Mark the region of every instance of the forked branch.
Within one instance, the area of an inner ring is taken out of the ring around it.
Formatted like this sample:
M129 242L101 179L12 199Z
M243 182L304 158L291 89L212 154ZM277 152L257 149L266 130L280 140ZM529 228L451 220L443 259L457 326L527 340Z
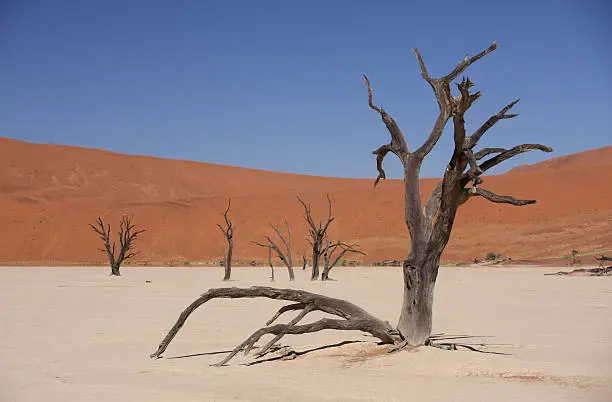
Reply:
M474 148L478 143L478 142L483 135L500 120L513 118L518 116L518 114L506 114L510 109L520 101L520 99L516 99L516 100L507 105L503 108L496 114L491 117L482 125L469 137L467 139L466 144L466 148Z
M535 150L539 150L545 152L551 152L554 150L552 148L544 145L538 144L523 144L510 149L503 152L483 162L480 167L483 172L513 157L520 154L530 151Z
M279 340L286 334L302 334L316 332L327 329L344 330L355 330L368 333L387 344L401 344L401 338L398 332L389 323L378 319L359 307L347 301L316 294L300 290L288 289L280 289L256 286L249 288L224 288L210 289L189 305L180 315L177 321L160 344L158 348L150 357L159 359L182 327L189 316L200 306L212 299L223 298L265 298L290 301L295 303L280 308L264 327L256 331L243 342L237 346L228 356L216 365L224 365L238 353L243 350L247 354L261 337L267 334L277 335L272 342L268 342L259 352L257 356L263 356L275 342ZM324 318L308 324L296 325L299 321L312 311L319 311L341 318L337 319ZM302 310L295 318L288 323L271 325L279 316L286 312Z
M470 96L465 96L455 99L451 96L450 84L454 80L472 64L497 48L497 43L493 42L491 46L471 58L466 57L448 74L440 78L432 78L427 71L426 65L418 49L414 49L421 68L421 75L431 86L433 90L440 109L438 117L428 137L425 141L414 153L419 160L423 160L433 148L441 136L448 121L455 111L457 106L455 100L464 102L464 112L481 94L478 92ZM471 86L469 82L465 85L466 92ZM461 84L466 84L464 80Z
M383 160L389 152L392 152L402 160L410 153L409 149L404 136L396 122L384 109L379 107L374 104L372 87L367 75L363 75L365 81L368 93L368 104L371 109L379 113L391 136L391 142L380 147L372 152L377 158L376 163L378 174L374 184L375 188L381 179L386 179L386 175L382 165Z

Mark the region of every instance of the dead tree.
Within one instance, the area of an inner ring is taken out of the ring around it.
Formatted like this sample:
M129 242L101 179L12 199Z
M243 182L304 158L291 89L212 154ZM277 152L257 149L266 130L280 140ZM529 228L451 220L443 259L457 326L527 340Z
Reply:
M295 279L293 267L291 248L291 232L289 223L285 222L287 229L287 236L285 237L281 232L279 227L271 224L270 225L277 235L281 240L284 246L285 251L283 252L273 240L268 236L264 236L267 243L253 242L255 244L262 247L266 247L274 251L282 262L287 267L290 281L292 281Z
M131 251L138 236L146 230L136 230L135 225L131 223L131 218L127 216L123 216L120 222L119 238L120 244L119 252L116 256L116 245L113 241L111 246L110 232L111 228L110 224L105 225L101 217L98 217L95 224L88 225L100 236L104 244L104 249L98 250L107 254L111 268L111 276L120 276L120 267L123 262L136 256L137 252Z
M373 152L377 157L378 176L375 185L386 176L382 166L383 159L390 152L396 155L402 163L404 170L405 202L405 219L410 235L410 251L403 265L404 297L397 328L408 345L422 345L428 341L432 328L432 313L434 290L442 253L448 243L458 208L473 197L481 197L492 202L521 206L535 203L535 200L520 200L511 196L499 195L479 187L483 181L480 176L489 169L521 153L533 150L551 152L552 148L538 144L523 144L510 149L496 148L486 148L474 151L481 137L500 120L513 118L518 115L507 113L519 100L513 101L491 117L471 135L466 135L464 115L480 96L480 92L470 93L474 83L467 77L456 84L459 93L453 97L450 84L472 64L497 48L496 41L491 46L471 58L466 57L448 74L439 78L432 78L419 51L415 49L422 77L433 89L439 108L439 115L428 137L423 144L414 151L410 150L403 134L394 119L382 108L375 105L369 78L363 75L367 87L369 107L379 114L391 136L391 141ZM422 205L419 179L421 164L438 142L447 124L452 119L453 126L454 149L442 179L432 192L424 207ZM495 155L481 162L487 155Z
M324 267L321 276L322 281L329 280L329 273L334 266L348 253L354 253L358 254L365 255L365 253L357 249L358 244L350 244L339 242L334 243L329 241L327 238L325 242L326 244L325 248L323 251L324 263ZM336 256L335 254L339 249L339 252Z
M224 249L224 261L223 259L224 267L224 274L223 281L227 281L230 280L231 272L231 267L233 250L234 242L233 238L234 232L234 226L232 221L228 217L228 213L230 209L231 205L231 199L229 199L227 208L224 213L225 225L223 226L220 224L217 225L221 231L224 235L228 243L227 249Z
M307 258L305 254L303 254L302 257L303 261L302 270L305 270L307 266L307 262L308 264Z
M235 348L220 364L225 363L241 350L248 352L264 334L277 335L257 353L262 356L284 334L302 334L326 329L357 330L369 333L384 343L395 344L392 349L396 350L406 345L417 346L431 343L433 294L442 252L448 242L458 208L473 197L480 197L492 202L519 206L533 204L536 200L522 200L509 196L499 195L478 186L483 182L480 176L489 169L517 155L530 150L553 151L549 147L537 144L523 144L510 149L494 148L474 149L483 135L499 121L517 116L507 113L519 100L512 102L490 118L471 135L466 135L464 116L467 111L480 96L480 92L470 93L473 82L464 77L457 85L460 94L452 96L451 85L470 65L496 49L495 41L490 47L470 58L466 57L448 74L438 78L431 77L419 52L415 50L423 78L432 88L439 106L439 115L425 142L414 151L410 151L406 140L395 120L382 108L375 105L369 80L364 76L368 92L369 107L380 115L391 136L391 141L372 152L376 155L378 174L375 185L386 176L381 163L390 151L401 160L404 170L405 202L405 219L410 235L410 251L403 263L404 296L397 328L392 327L349 302L298 290L263 288L254 287L246 289L234 288L211 289L184 310L175 324L152 357L160 357L192 311L212 298L245 298L262 297L290 301L294 303L282 307L268 323ZM423 207L421 201L419 175L422 162L438 142L451 118L453 122L454 150L442 178ZM343 320L324 318L309 324L296 325L307 313L317 310L341 317ZM309 207L300 199L307 213L307 219L314 233L324 232L332 221L331 210L326 224L318 227L313 224ZM301 312L287 324L270 325L280 314L292 310ZM314 248L313 265L318 260L320 248Z
M603 254L599 257L594 257L598 262L599 260L599 268L604 268L606 262L612 262L612 257L606 256L603 255Z
M579 253L578 250L574 249L572 249L571 252L571 257L572 259L569 265L573 267L575 265L579 262L580 262L577 258Z
M304 208L306 221L309 227L309 241L312 247L312 269L311 280L315 280L319 279L319 264L323 249L323 241L325 238L330 224L334 221L334 217L332 217L332 204L328 193L327 195L328 207L328 216L325 222L320 221L318 225L313 221L310 204L306 204L299 196L297 198Z

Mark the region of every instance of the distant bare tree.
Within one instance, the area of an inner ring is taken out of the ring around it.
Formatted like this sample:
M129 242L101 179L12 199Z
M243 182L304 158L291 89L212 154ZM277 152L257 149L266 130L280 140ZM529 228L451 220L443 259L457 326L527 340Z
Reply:
M224 213L225 225L223 226L220 224L217 225L224 235L228 243L227 249L224 248L224 274L223 281L229 281L231 274L231 267L233 250L234 242L233 238L234 232L234 226L232 221L228 217L228 213L230 209L231 205L231 199L229 199L227 208Z
M342 242L330 242L327 237L325 240L325 247L323 250L324 263L324 267L321 276L322 281L329 280L329 273L334 266L348 253L354 253L358 254L365 255L365 253L357 249L358 244L349 244ZM339 249L339 252L336 256L335 254Z
M285 221L285 223L287 230L287 236L283 235L279 227L271 224L270 225L282 242L284 246L284 253L271 238L270 236L264 236L266 243L254 242L253 243L259 246L268 248L275 251L275 252L279 258L283 263L287 267L290 281L292 281L295 279L293 267L291 247L291 231L289 223Z
M326 236L329 225L335 220L332 216L332 204L328 193L327 195L328 207L328 216L325 222L320 221L318 225L313 221L310 203L306 204L299 196L297 198L302 205L305 211L305 218L309 228L309 238L312 248L312 269L311 280L319 280L319 264L323 249L323 241Z
M606 263L608 262L612 262L612 257L606 256L603 255L603 254L599 257L594 257L599 263L599 268L604 268Z
M570 266L572 266L576 265L579 261L577 257L578 257L579 251L575 249L572 249L571 252L571 257L572 259L570 263Z
M120 267L123 262L136 256L137 252L131 251L135 241L139 235L146 230L136 230L135 225L131 223L131 218L127 216L123 216L120 222L119 238L120 242L119 254L115 254L116 245L113 241L111 246L110 232L111 228L110 224L105 225L101 217L97 217L96 224L89 224L93 231L99 235L104 244L104 249L98 249L107 254L111 268L111 276L120 276Z
M308 261L306 256L305 253L302 256L303 263L302 268L302 270L305 270L307 267Z
M271 269L271 281L274 282L275 280L275 276L274 267L272 261L272 249L270 248L268 248L268 263Z

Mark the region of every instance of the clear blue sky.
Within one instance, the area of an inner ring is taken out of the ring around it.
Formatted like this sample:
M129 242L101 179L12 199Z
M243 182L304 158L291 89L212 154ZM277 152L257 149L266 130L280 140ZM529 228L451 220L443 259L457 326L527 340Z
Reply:
M193 160L296 173L349 177L376 177L373 150L390 139L379 117L367 107L367 97L361 74L367 72L373 84L376 103L386 108L400 124L412 149L421 144L436 119L437 107L430 87L421 79L412 48L418 46L432 75L446 74L468 53L474 54L497 39L500 48L467 71L483 95L467 116L468 128L476 128L489 116L518 96L522 100L514 109L522 116L501 122L481 141L484 146L508 146L535 141L553 146L557 156L612 144L609 117L612 113L612 2L603 0L482 2L436 1L271 1L39 0L0 0L0 135L35 142L78 145L127 153ZM448 161L453 136L448 131L423 168L423 176L438 176ZM533 153L505 166L536 162L550 155ZM389 158L385 165L391 177L400 177L400 163Z

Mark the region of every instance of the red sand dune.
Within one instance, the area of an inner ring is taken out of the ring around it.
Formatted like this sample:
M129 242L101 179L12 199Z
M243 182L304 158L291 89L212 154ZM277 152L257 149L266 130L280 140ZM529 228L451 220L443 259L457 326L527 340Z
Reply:
M220 260L225 242L218 228L228 197L232 198L231 216L235 223L235 258L242 261L266 259L267 251L250 243L271 232L268 222L281 223L286 219L292 226L296 261L307 248L303 211L295 195L311 200L315 217L326 215L325 193L329 192L333 199L336 221L330 230L331 238L359 243L367 255L362 259L367 262L403 258L408 251L408 236L403 217L403 193L401 180L387 180L374 191L372 179L341 179L278 173L203 163L124 155L105 151L66 146L33 144L0 137L0 222L0 262L43 261L47 263L103 261L104 257L97 251L100 241L87 225L100 216L113 225L114 233L121 213L133 214L135 223L146 230L137 246L141 252L139 260L159 263L172 260L195 261ZM521 167L502 175L486 177L483 187L504 194L537 199L539 204L521 207L494 204L475 198L460 209L451 240L444 257L448 261L467 261L490 252L501 253L514 259L556 257L566 255L574 248L582 252L600 252L612 249L612 146L587 152L551 159L535 165ZM428 194L437 180L427 178L423 183L424 194Z

